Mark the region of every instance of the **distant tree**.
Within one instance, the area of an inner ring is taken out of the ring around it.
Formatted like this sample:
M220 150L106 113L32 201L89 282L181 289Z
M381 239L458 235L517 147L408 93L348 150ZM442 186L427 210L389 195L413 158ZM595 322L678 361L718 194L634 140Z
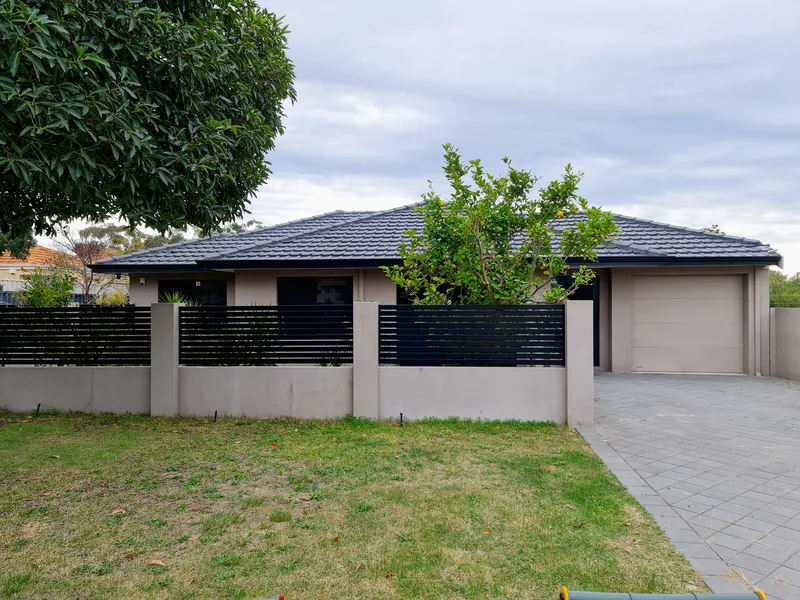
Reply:
M800 272L790 276L778 270L770 270L770 306L775 307L800 307Z
M14 297L18 305L31 308L51 308L68 306L71 301L74 288L73 280L68 273L51 269L37 269L32 273L23 275L24 282L22 290L14 293Z
M89 267L98 261L112 256L119 253L113 244L111 235L101 235L96 228L89 227L74 232L67 228L63 228L61 234L56 240L55 244L61 252L49 262L56 270L69 275L89 303L91 298L102 295L118 280L112 275L96 273Z
M58 227L79 218L97 222L117 215L133 227L141 226L158 231L195 226L206 232L243 217L250 196L272 174L266 156L284 130L284 102L295 100L294 67L286 55L288 31L281 18L258 6L257 0L169 0L139 2L130 0L4 0L0 14L0 233L0 250L23 248L30 230L55 236Z
M197 229L195 234L199 237L208 237L209 235L228 234L236 234L254 230L263 227L263 222L254 219L252 219L245 222L235 222L223 225L215 230L211 231L208 235Z
M452 188L447 202L431 189L423 197L425 202L415 209L422 215L423 229L406 232L409 239L398 247L404 264L383 268L388 276L419 304L525 304L539 297L554 302L562 302L579 286L592 280L596 274L585 265L571 270L566 259L575 258L590 262L597 259L597 247L604 243L617 231L611 213L589 205L577 192L583 174L575 171L568 164L561 180L553 181L535 195L532 191L537 179L528 171L515 169L508 158L503 159L509 170L498 177L487 173L478 159L464 164L457 149L445 144L445 174ZM558 285L556 278L567 273L573 273L572 282L566 289Z
M109 222L105 222L80 229L81 236L94 239L101 240L107 245L110 252L116 254L125 254L141 250L147 250L192 239L185 231L177 229L168 229L161 233L150 233L139 228L134 228L121 224ZM192 230L195 238L208 237L224 233L240 233L262 227L262 222L255 220L249 220L245 222L236 222L222 225L210 231L206 232L196 228Z
M139 229L109 222L105 222L87 227L81 230L81 234L91 238L102 240L107 244L111 252L118 254L124 254L140 250L150 249L169 244L180 242L186 239L185 231L170 228L162 233L148 233Z

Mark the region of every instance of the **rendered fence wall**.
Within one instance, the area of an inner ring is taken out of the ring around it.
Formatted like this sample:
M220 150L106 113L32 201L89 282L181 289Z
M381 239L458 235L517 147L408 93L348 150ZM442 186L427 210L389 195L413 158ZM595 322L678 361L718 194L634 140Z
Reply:
M119 367L115 366L94 367L74 366L52 367L6 366L0 368L0 406L13 411L34 411L40 403L42 410L53 409L67 411L145 414L150 413L150 367L138 366Z
M398 417L400 412L408 419L452 417L566 422L572 425L590 425L594 416L594 397L592 353L592 302L572 301L563 306L542 306L508 307L510 318L498 307L486 307L476 326L468 328L452 342L445 336L430 336L427 325L436 320L453 318L450 311L436 311L428 316L424 309L408 311L398 318L395 313L381 315L380 332L369 330L375 319L370 315L361 320L359 312L371 309L356 305L355 319L356 341L355 374L357 382L377 372L373 386L355 387L354 408L356 415L377 418ZM360 357L358 338L380 341L380 366L367 347ZM478 344L479 349L466 355L453 354L465 341ZM423 366L433 364L458 365L461 360L473 366ZM455 321L464 323L464 316L456 312ZM502 323L494 334L492 321ZM489 342L481 347L481 339ZM402 366L409 363L421 366Z
M330 367L300 366L261 367L191 367L181 366L179 370L179 414L200 416L213 415L216 410L220 415L243 416L258 418L289 417L304 419L319 419L340 418L353 413L353 370L352 366Z
M800 308L771 308L770 313L770 375L796 381L800 381Z
M566 369L562 367L550 368L532 368L500 367L481 369L469 367L380 367L380 404L379 413L382 418L398 417L401 412L410 420L428 417L441 418L456 417L488 419L567 422Z

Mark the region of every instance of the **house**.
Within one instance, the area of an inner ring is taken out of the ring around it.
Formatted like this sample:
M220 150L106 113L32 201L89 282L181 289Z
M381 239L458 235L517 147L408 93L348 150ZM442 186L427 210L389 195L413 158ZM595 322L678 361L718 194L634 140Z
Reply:
M63 253L40 245L35 245L30 251L25 259L15 258L7 251L0 254L0 280L21 280L24 274L33 272L34 270L44 268L50 268L53 264Z
M594 357L596 368L618 372L769 373L769 266L781 264L781 256L762 242L617 215L615 219L621 231L610 245L600 248L595 284L579 291L577 297L594 301ZM421 228L421 218L411 205L380 212L334 212L244 233L188 241L100 261L93 267L97 272L130 274L132 304L145 305L156 302L166 292L179 292L204 304L346 304L365 299L389 305L408 301L378 267L399 262L397 247L407 229Z

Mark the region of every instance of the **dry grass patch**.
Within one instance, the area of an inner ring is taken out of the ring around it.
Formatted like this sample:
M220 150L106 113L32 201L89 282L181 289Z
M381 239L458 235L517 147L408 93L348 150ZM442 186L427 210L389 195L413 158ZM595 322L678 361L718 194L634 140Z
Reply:
M0 563L0 598L257 598L283 593L291 600L325 598L542 598L556 598L558 586L609 591L676 592L704 589L699 578L574 431L552 425L509 423L422 422L405 425L350 420L331 422L165 419L114 416L50 415L28 420L5 412L0 430Z

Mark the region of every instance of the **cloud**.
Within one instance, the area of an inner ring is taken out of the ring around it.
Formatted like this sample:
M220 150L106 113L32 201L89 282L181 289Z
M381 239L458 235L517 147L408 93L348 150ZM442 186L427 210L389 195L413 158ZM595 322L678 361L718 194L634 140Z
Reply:
M279 141L281 157L303 161L311 159L339 163L350 161L377 163L389 161L425 146L427 142L425 131L436 123L434 108L422 99L409 94L395 94L318 82L300 83L298 87L298 103L287 108L286 135Z
M269 0L269 9L285 15L290 29L290 55L298 67L299 101L288 113L287 130L272 157L275 175L254 200L253 211L270 222L337 208L384 207L415 201L431 178L444 191L440 175L441 143L453 142L467 158L482 158L489 169L499 169L501 156L510 156L517 167L529 168L546 180L556 178L568 161L587 173L581 190L590 201L631 215L698 227L715 222L731 234L758 238L784 252L788 271L800 269L800 206L796 191L800 165L800 79L792 76L800 45L800 4L794 0L704 0L641 1L636 0L506 1L489 6L477 0L412 0L396 3Z
M252 217L266 224L274 224L337 210L360 211L378 211L418 201L427 187L412 179L366 176L339 175L327 176L308 174L284 174L273 179L269 185L261 189L251 206Z

